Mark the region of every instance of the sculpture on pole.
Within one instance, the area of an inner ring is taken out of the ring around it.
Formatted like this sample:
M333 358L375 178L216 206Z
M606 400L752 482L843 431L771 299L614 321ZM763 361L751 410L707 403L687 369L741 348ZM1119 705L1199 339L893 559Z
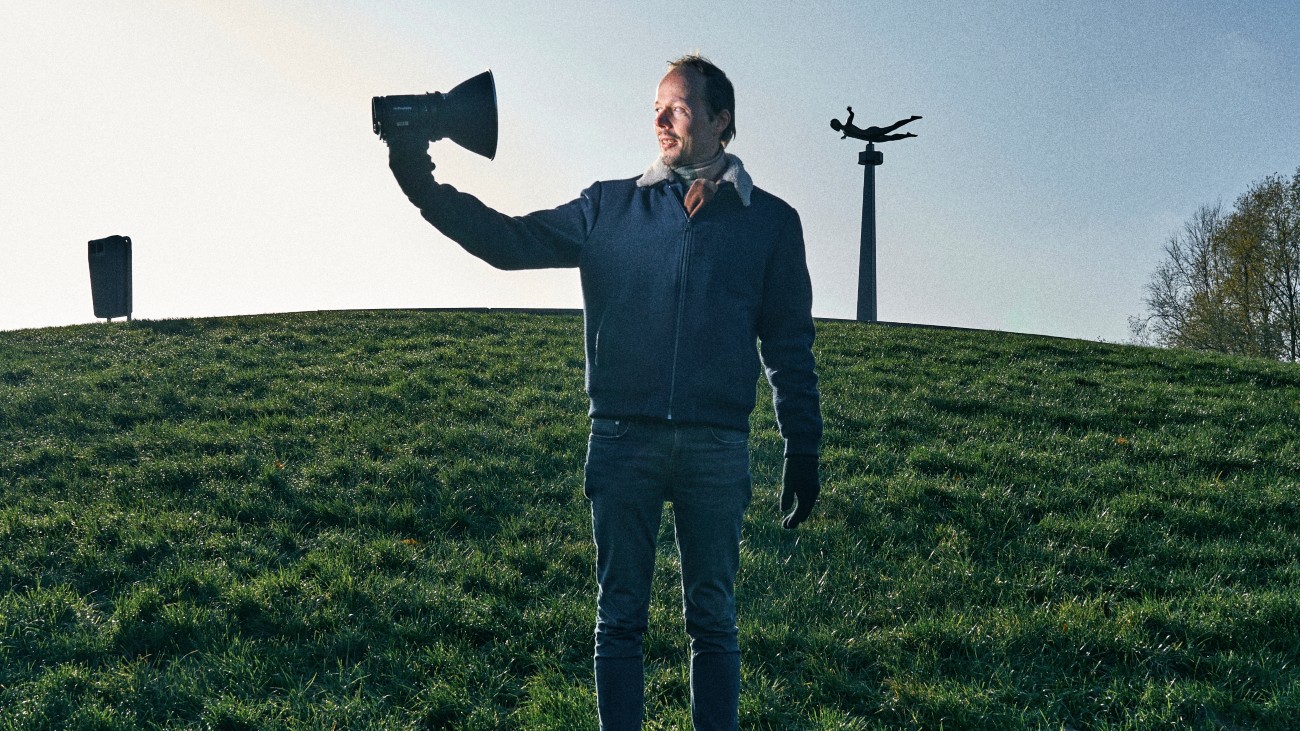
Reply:
M893 141L917 136L911 133L890 134L900 127L911 122L923 118L918 115L903 119L885 127L872 126L865 129L859 128L853 124L854 112L851 106L847 107L848 115L845 122L841 123L836 119L832 119L830 125L833 130L842 132L841 140L850 137L871 143Z
M894 133L904 125L923 118L917 114L883 127L870 126L864 129L853 125L854 112L850 105L846 119L843 123L833 118L830 125L833 130L842 133L841 139L852 138L867 142L866 149L859 153L858 163L864 166L864 179L858 297L856 319L861 322L877 322L875 211L874 167L883 164L883 154L875 150L874 143L894 141L917 136L911 133Z

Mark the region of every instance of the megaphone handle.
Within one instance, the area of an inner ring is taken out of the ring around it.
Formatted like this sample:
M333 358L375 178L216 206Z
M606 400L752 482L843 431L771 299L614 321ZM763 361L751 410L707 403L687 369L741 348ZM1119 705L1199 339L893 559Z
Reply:
M433 195L436 185L433 175L436 166L429 155L428 148L429 140L409 135L397 135L387 138L389 153L389 167L403 192L413 204L420 208L426 207Z

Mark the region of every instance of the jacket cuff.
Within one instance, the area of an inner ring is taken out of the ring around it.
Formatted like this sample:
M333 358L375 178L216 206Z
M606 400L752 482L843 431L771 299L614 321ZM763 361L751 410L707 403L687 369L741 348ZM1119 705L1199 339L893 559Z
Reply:
M784 456L788 457L794 455L819 456L820 439L813 436L796 436L785 439L785 445Z

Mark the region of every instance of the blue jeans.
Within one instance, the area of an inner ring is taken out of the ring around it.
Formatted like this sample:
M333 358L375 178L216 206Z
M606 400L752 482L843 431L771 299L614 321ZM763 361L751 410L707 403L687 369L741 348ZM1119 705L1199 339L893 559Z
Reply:
M601 731L640 730L644 706L643 639L647 626L657 540L664 501L672 501L676 544L681 559L683 608L691 650L691 710L695 730L738 728L739 660L734 589L743 514L751 498L748 434L738 430L663 422L593 419L584 489L592 507L598 586L595 661L597 697Z

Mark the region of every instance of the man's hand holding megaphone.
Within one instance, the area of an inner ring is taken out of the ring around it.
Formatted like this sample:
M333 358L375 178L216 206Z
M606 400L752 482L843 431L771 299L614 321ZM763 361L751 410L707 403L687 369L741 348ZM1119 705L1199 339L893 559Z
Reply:
M435 186L433 175L435 165L428 152L429 142L425 137L409 134L390 135L385 141L389 150L389 167L403 192L416 207L422 209L426 208L430 202Z
M435 187L432 175L435 166L428 153L428 143L446 138L475 153L491 159L495 156L497 144L497 115L495 86L492 71L488 70L463 82L447 92L435 92L419 95L398 95L372 98L372 129L389 146L389 166L402 189L414 205L423 209L429 202Z

